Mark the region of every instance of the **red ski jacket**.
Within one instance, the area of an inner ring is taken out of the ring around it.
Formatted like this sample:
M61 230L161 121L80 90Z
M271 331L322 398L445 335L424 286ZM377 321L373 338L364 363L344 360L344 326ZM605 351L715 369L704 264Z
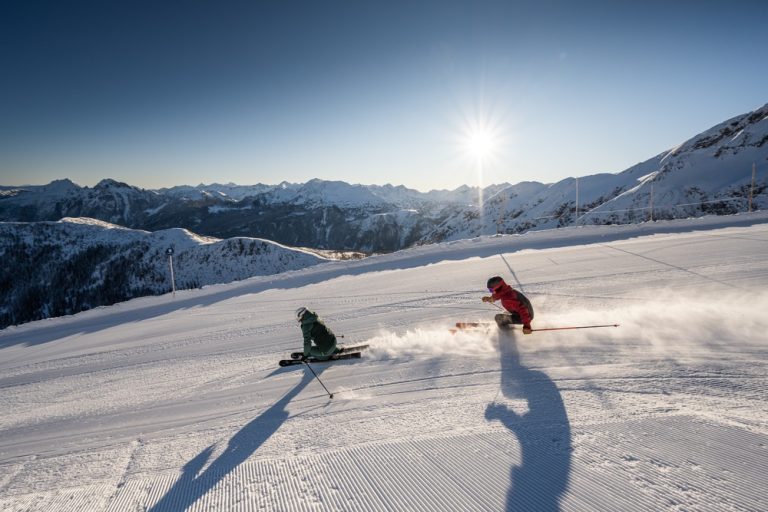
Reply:
M510 286L504 282L499 290L491 292L494 300L500 300L503 307L508 311L512 313L518 313L524 325L529 325L533 318L533 309L529 300L520 292L515 290Z

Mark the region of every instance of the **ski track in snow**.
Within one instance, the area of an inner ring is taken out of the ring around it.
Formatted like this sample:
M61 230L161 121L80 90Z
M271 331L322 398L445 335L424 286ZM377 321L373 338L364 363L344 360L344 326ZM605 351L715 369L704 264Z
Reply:
M604 242L596 235L593 245L509 252L499 248L536 308L534 327L620 323L619 328L533 333L499 333L491 326L450 334L454 321L490 321L498 309L479 301L486 278L497 273L514 282L504 261L494 255L399 269L394 257L391 267L288 287L275 275L274 288L234 294L190 308L174 309L162 302L156 315L131 316L141 300L67 319L64 337L38 336L50 322L37 322L0 338L0 510L144 510L156 512L178 510L495 510L764 511L764 468L768 466L768 340L768 258L768 224ZM276 361L300 345L300 332L291 315L300 304L315 308L347 344L370 343L364 359L313 366L335 397L333 401L303 368L276 369Z

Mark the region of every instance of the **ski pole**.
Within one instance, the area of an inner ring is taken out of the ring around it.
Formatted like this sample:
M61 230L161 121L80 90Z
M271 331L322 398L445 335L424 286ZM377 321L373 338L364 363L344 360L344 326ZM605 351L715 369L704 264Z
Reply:
M330 400L331 399L333 398L333 394L329 392L325 385L323 383L313 369L306 360L304 363L310 370L314 376L321 385L329 395Z
M550 328L546 328L532 329L532 332L562 330L583 329L594 328L615 327L619 327L619 324L609 324L605 325L599 325L579 326L557 327Z
M503 311L507 311L505 309L494 302L490 302L490 304L499 309Z

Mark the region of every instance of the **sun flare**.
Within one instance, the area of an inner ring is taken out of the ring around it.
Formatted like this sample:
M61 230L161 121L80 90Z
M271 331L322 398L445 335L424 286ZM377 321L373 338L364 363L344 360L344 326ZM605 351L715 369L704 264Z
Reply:
M479 159L483 159L489 156L493 151L495 147L494 138L490 132L484 129L474 129L467 135L466 147L467 151L473 156Z
M495 158L500 149L500 137L498 131L492 123L488 122L475 121L466 124L461 133L459 143L464 154L476 163L481 165Z

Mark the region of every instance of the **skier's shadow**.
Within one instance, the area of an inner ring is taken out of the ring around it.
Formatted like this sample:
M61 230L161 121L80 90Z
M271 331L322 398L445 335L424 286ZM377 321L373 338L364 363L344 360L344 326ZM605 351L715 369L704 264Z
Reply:
M521 463L511 469L511 483L507 495L505 511L560 511L560 500L568 486L571 468L571 431L563 400L555 384L545 373L527 368L521 364L514 334L501 334L499 339L501 364L501 392L508 399L526 399L529 410L521 415L505 405L494 402L487 406L485 415L488 420L498 420L517 437L521 452Z
M246 460L265 442L273 435L288 418L287 406L315 377L306 370L300 382L277 402L245 426L231 438L226 449L201 473L200 471L205 465L213 452L215 445L209 446L187 463L183 468L182 475L168 491L148 512L173 512L185 510L191 506L208 492L219 482ZM314 368L319 376L324 369ZM275 373L283 371L278 369Z

